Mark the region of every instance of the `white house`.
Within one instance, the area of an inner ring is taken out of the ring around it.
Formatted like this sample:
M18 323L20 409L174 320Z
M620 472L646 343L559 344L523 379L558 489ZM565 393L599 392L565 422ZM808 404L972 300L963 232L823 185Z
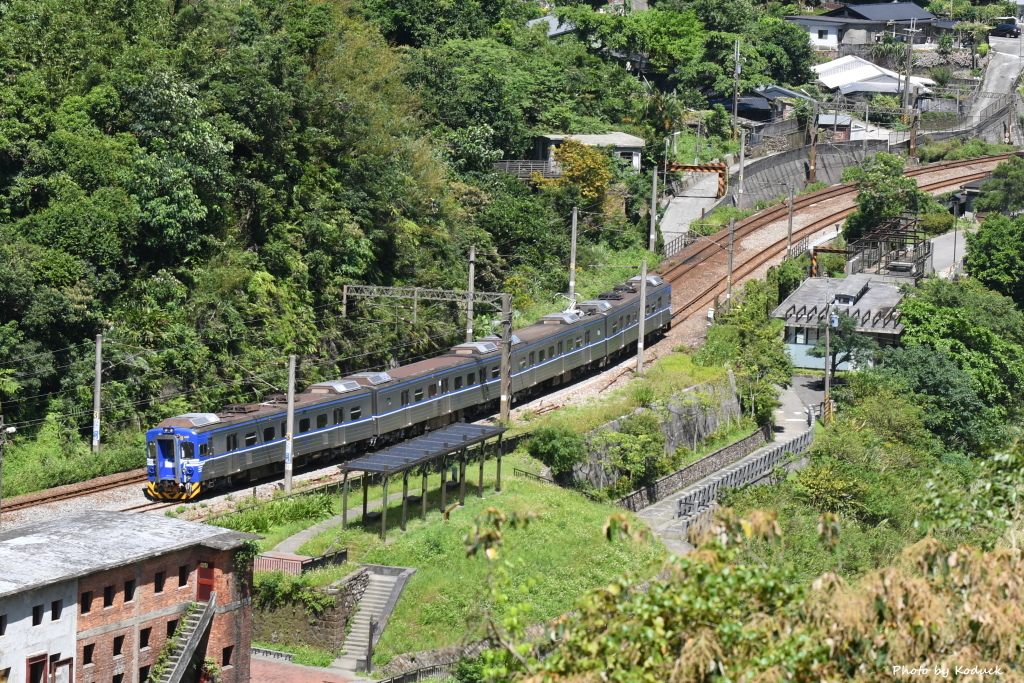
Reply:
M535 144L535 158L540 160L553 161L554 150L566 139L570 138L584 145L598 147L613 147L617 156L628 160L635 170L639 171L641 166L641 154L645 144L645 140L623 132L613 132L606 134L592 134L546 135L538 137Z
M830 91L838 91L844 95L851 93L865 92L893 94L903 92L905 85L905 77L898 73L881 67L865 59L851 55L810 67L818 76L815 82ZM935 81L927 78L911 76L911 86L918 95L929 92L927 87L935 85Z

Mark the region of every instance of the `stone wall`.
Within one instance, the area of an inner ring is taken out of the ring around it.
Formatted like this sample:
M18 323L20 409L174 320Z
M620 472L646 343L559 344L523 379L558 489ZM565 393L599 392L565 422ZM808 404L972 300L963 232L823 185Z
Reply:
M763 427L749 436L726 446L620 499L616 504L635 512L641 510L681 489L691 485L712 474L752 452L767 442L770 427Z
M357 607L369 582L369 573L365 567L361 567L349 575L319 590L333 597L336 603L317 616L310 614L302 603L291 603L272 609L253 609L253 641L290 646L308 645L323 649L337 651L343 647L349 620L355 615Z
M708 383L689 388L670 400L666 404L637 409L633 414L654 411L658 414L661 430L666 438L666 452L671 453L681 446L692 448L719 429L727 421L739 420L740 416L740 405L736 392L734 375L730 372L728 380ZM619 475L608 463L609 458L606 446L595 443L596 435L604 431L617 432L625 418L611 422L588 434L588 460L573 466L573 479L588 482L596 488L607 488Z

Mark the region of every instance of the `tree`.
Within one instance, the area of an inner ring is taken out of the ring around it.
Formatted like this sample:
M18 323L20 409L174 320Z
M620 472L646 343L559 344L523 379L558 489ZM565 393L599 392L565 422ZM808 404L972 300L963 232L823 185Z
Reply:
M539 427L531 433L528 449L532 457L538 459L550 468L553 474L560 475L571 473L573 466L583 460L586 455L584 438L576 432L566 427Z
M827 361L830 369L830 373L834 376L839 365L844 363L857 364L865 364L871 360L877 348L877 344L871 337L857 332L859 319L840 309L836 311L838 325L830 328L829 337L829 357ZM826 326L830 326L829 320L822 320L818 326L818 339L815 344L807 353L813 357L826 358L825 339Z
M900 157L886 153L880 152L864 160L861 166L845 169L843 176L844 182L856 182L858 193L856 201L859 208L847 218L844 227L844 237L848 243L861 237L865 232L888 220L906 213L925 213L935 203L929 195L918 188L916 179L905 176L903 172L904 160Z
M1013 299L1019 306L1024 305L1024 217L1013 220L1001 214L989 214L976 232L966 232L967 254L965 260L965 269L987 287Z
M1024 159L1017 156L1010 156L1007 160L999 164L992 172L992 179L981 184L981 193L975 203L976 210L982 212L1017 212L1024 209Z

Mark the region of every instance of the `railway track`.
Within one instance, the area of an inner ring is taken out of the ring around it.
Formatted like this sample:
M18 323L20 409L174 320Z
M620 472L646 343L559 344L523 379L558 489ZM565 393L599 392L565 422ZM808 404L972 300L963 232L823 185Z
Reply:
M687 248L667 263L662 277L674 285L711 259L724 253L722 247L728 239L727 229ZM681 302L677 302L672 316L674 325L703 309L713 302L714 296L723 294L728 286L722 277ZM777 222L787 219L788 207L784 202L736 223L734 241L738 242ZM783 238L740 263L734 264L733 281L738 282L786 251L787 239ZM856 195L856 186L852 183L834 186L796 198L794 202L794 215L822 203ZM998 163L1008 158L1009 153L967 160L944 162L910 170L905 174L910 177L919 177L959 168ZM850 206L831 212L794 232L792 238L795 243L845 219L857 207ZM989 169L920 185L920 189L927 192L935 192L985 177Z
M66 501L99 492L130 485L146 483L147 478L144 470L137 470L102 478L103 481L93 480L86 482L58 487L50 490L4 500L1 508L3 512L12 512L50 503Z

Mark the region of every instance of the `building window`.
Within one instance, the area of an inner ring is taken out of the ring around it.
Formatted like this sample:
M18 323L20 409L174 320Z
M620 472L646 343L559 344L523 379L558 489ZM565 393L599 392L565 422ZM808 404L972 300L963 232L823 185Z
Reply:
M124 585L124 603L132 602L135 598L136 583L135 580L127 580Z
M44 610L43 605L38 605L33 607L33 614L32 625L37 626L41 624Z
M354 421L359 419L361 416L361 406L357 406L350 409L350 420Z
M268 443L273 441L275 436L275 431L274 427L268 427L263 430L263 437L264 443Z
M828 36L828 30L826 29L819 29L817 32L819 41L820 40L827 40Z
M103 605L105 609L113 605L114 597L114 586L111 585L104 588Z
M226 439L226 450L230 452L237 449L238 445L238 434L229 434Z
M63 600L56 600L51 602L51 621L60 621L63 605Z
M257 433L256 431L245 434L244 441L245 447L251 447L257 445Z
M233 646L228 646L223 648L222 655L222 668L226 668L232 666L232 662Z
M124 635L120 635L113 638L113 656L117 657L122 655L122 653L125 637Z
M5 635L7 626L7 615L3 613L0 617L0 636Z
M166 572L161 571L155 574L154 583L154 593L160 594L164 591L165 582L166 578Z
M122 673L118 673L120 674L115 674L112 679L112 683L123 683L124 678L124 674Z
M299 433L304 433L309 431L310 427L310 418L302 418L299 423Z
M145 683L148 681L151 667L147 665L139 668L139 679L138 679L141 683Z
M190 568L189 565L183 565L178 567L178 574L179 588L182 587L187 586L190 572Z
M172 620L167 622L166 629L166 637L169 638L173 637L178 625L178 620Z
M91 591L81 593L80 604L80 614L84 615L91 613L91 607L92 599L93 595Z
M317 415L316 419L316 423L317 429L322 429L327 427L328 421L328 417L326 413L324 414Z
M88 644L83 647L83 665L90 665L94 663L93 659L95 646L94 644Z
M152 628L145 628L140 630L140 649L144 649L149 647L149 642L151 634Z

